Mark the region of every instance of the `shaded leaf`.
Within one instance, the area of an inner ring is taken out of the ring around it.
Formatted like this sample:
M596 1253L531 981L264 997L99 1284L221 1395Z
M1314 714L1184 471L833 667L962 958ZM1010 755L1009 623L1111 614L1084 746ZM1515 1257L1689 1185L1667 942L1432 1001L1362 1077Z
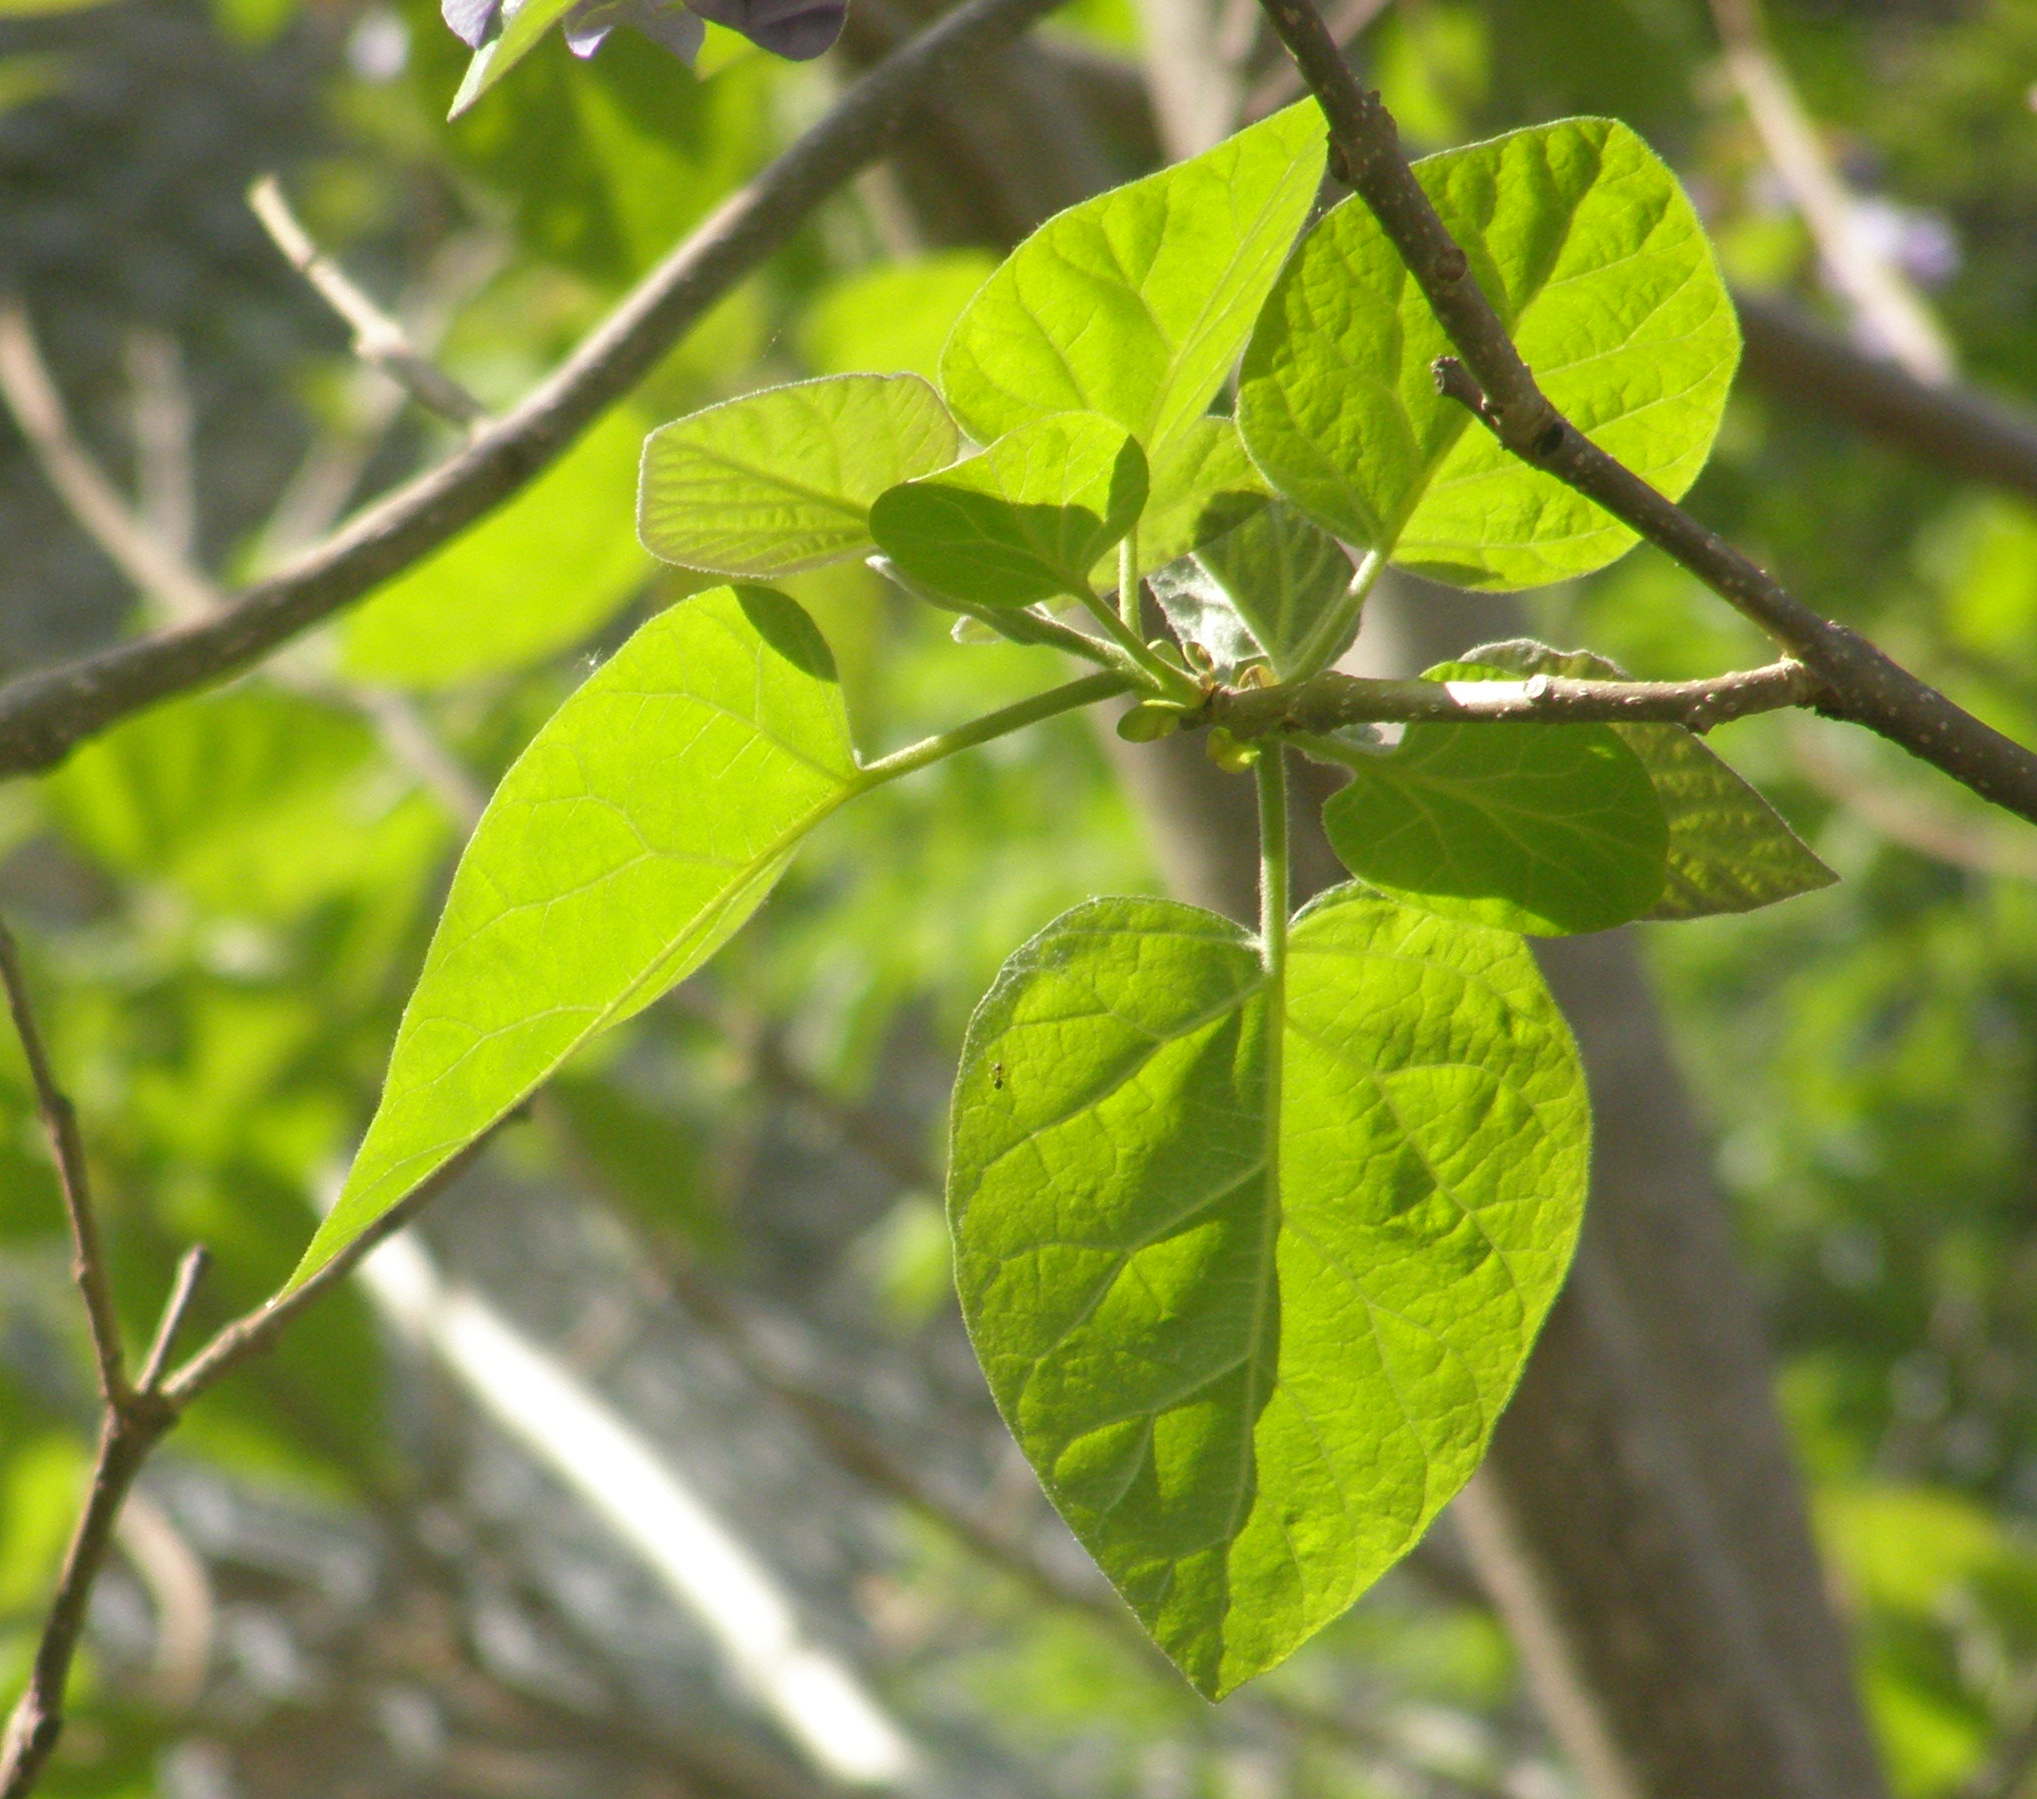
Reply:
M1569 1261L1584 1196L1588 1155L1587 1097L1569 1036L1521 940L1344 887L1298 917L1283 997L1246 934L1219 916L1162 900L1098 899L1068 913L1013 956L973 1018L956 1087L949 1200L963 1310L994 1396L1054 1503L1160 1644L1199 1691L1215 1698L1282 1660L1404 1554L1476 1465Z
M292 1280L302 1280L540 1085L583 1042L639 1010L708 958L760 904L802 837L855 791L857 774L829 652L804 612L771 590L718 588L652 619L556 712L505 776L465 851L396 1040L382 1099L342 1192Z
M1645 767L1667 819L1667 876L1661 897L1644 916L1659 921L1751 910L1833 884L1838 878L1804 843L1764 798L1691 732L1673 724L1619 724L1611 727ZM1587 679L1622 680L1629 678L1616 663L1588 652L1562 652L1528 640L1513 640L1469 651L1466 661L1521 674L1543 673Z
M1274 486L1347 543L1389 550L1396 561L1428 577L1474 588L1519 588L1576 576L1612 561L1635 542L1632 532L1568 487L1514 459L1462 406L1435 393L1431 365L1452 347L1393 247L1362 202L1349 199L1320 220L1280 279L1245 356L1238 417L1248 449ZM1417 174L1551 400L1598 444L1672 498L1684 493L1704 463L1722 414L1740 346L1731 304L1698 218L1672 173L1629 128L1610 120L1583 118L1542 126L1421 161Z
M867 554L875 547L869 528L870 503L888 487L951 462L960 443L953 422L934 389L915 375L829 376L761 391L676 420L652 433L644 445L638 524L644 546L667 561L717 574L778 577Z
M1219 652L1226 614L1256 652L1264 654L1280 680L1299 680L1328 666L1349 646L1357 631L1361 600L1351 594L1354 567L1340 544L1288 504L1277 501L1260 507L1251 518L1153 575L1152 590L1178 631L1203 643L1223 666L1244 658Z
M1537 935L1602 930L1647 914L1664 892L1668 828L1647 770L1611 727L1597 724L1415 723L1392 752L1351 757L1352 781L1324 804L1324 827L1340 860L1367 883L1449 916ZM1429 678L1491 678L1491 672L1456 663L1428 671Z
M1207 415L1189 423L1171 435L1159 454L1151 459L1149 501L1138 526L1141 573L1157 569L1236 527L1261 509L1269 497L1265 481L1247 455L1232 419ZM1100 584L1115 586L1115 569Z
M1015 606L1087 591L1090 567L1132 529L1147 499L1147 466L1138 444L1112 421L1094 413L1064 413L1015 429L979 453L933 475L901 484L880 496L870 511L871 528L879 546L905 576L945 595L981 604Z

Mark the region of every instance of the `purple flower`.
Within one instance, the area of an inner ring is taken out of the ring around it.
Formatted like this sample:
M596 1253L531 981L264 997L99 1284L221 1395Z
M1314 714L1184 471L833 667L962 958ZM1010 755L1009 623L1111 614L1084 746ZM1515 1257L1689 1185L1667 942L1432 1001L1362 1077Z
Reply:
M570 49L578 56L590 56L617 25L627 25L659 43L690 66L700 46L706 19L728 26L771 53L796 61L815 58L832 46L841 31L848 0L580 0L564 18L564 32ZM440 0L443 20L463 42L478 50L499 31L504 21L505 0Z

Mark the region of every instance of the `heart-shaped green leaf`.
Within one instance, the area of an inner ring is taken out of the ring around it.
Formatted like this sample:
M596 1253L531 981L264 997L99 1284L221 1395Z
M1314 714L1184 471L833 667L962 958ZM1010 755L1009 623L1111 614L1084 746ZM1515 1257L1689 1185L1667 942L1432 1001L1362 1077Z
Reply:
M1352 781L1324 804L1324 827L1341 861L1367 883L1447 915L1530 934L1568 934L1608 928L1648 914L1665 891L1668 828L1662 804L1642 762L1610 726L1592 724L1416 723L1391 753L1352 755ZM1431 679L1492 679L1496 671L1457 663L1427 671Z
M871 502L892 485L947 465L960 447L955 424L932 387L915 375L855 375L826 377L765 390L691 414L651 433L644 446L639 497L639 533L646 548L667 561L718 574L773 578L868 554L875 546L868 527Z
M1203 643L1222 665L1236 659L1223 653L1221 619L1227 613L1282 681L1301 679L1326 667L1349 646L1356 632L1362 597L1352 591L1354 567L1341 545L1290 505L1272 501L1235 528L1153 575L1153 591L1176 630Z
M1054 1503L1159 1643L1200 1692L1215 1698L1282 1660L1405 1553L1476 1465L1568 1264L1585 1195L1588 1104L1571 1040L1521 940L1341 888L1295 921L1285 983L1273 982L1252 939L1221 917L1167 901L1111 899L1078 906L1013 956L972 1020L956 1089L949 1201L962 1306L996 1401Z
M466 848L397 1036L380 1104L338 1201L292 1279L300 1282L537 1088L582 1044L649 1003L707 959L759 906L802 837L856 790L857 773L831 658L817 630L794 602L766 589L714 589L649 621L556 712L505 775Z
M1518 588L1550 582L1602 567L1632 546L1633 534L1587 499L1514 458L1459 404L1436 394L1431 364L1452 348L1394 248L1361 202L1348 200L1319 221L1281 277L1245 354L1238 418L1249 451L1273 485L1346 542L1386 550L1401 564L1432 578L1474 588ZM1703 465L1722 414L1740 348L1734 312L1698 218L1672 174L1631 130L1611 120L1582 118L1539 127L1421 161L1416 172L1549 397L1593 440L1672 498L1682 495Z
M984 442L1054 412L1093 411L1116 420L1159 462L1174 435L1201 417L1230 371L1317 191L1324 160L1324 125L1312 101L1290 107L1191 160L1080 203L1041 225L995 272L958 319L941 359L941 387L967 429Z
M870 511L871 530L883 551L909 579L953 598L986 605L1016 606L1088 592L1088 570L1136 523L1147 497L1147 467L1139 446L1122 427L1097 413L1062 413L1011 431L983 451L935 474L903 483L880 495Z
M1834 884L1837 878L1765 800L1693 733L1673 724L1620 724L1612 727L1646 769L1667 819L1667 878L1661 896L1644 917L1671 920L1751 910ZM1528 640L1513 640L1471 650L1466 661L1519 674L1543 673L1584 679L1621 680L1629 678L1616 663L1588 652L1562 652Z

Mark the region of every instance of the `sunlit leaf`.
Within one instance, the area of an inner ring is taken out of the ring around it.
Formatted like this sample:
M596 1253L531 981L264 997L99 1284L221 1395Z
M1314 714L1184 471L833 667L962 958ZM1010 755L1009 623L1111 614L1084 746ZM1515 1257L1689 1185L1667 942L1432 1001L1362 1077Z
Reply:
M1232 419L1207 415L1190 422L1171 435L1151 462L1149 499L1138 528L1141 572L1149 572L1224 534L1262 508L1268 497L1266 482L1247 455ZM1115 573L1103 585L1115 585Z
M956 1088L949 1197L964 1313L994 1396L1054 1503L1163 1648L1201 1692L1215 1698L1289 1655L1407 1551L1477 1463L1568 1262L1583 1202L1588 1156L1587 1101L1571 1041L1521 940L1343 888L1296 920L1284 993L1271 982L1254 941L1220 916L1160 900L1095 900L1066 915L1014 955L973 1019Z
M477 48L447 115L456 120L535 48L545 33L571 10L578 0L523 0L507 17L498 36Z
M1389 549L1399 563L1432 578L1475 588L1524 588L1584 573L1613 560L1634 542L1633 533L1576 492L1516 459L1462 407L1435 392L1431 364L1452 348L1400 258L1366 207L1353 198L1321 219L1281 277L1245 357L1238 416L1248 449L1276 488L1348 543ZM1732 307L1698 218L1673 175L1629 128L1610 120L1583 118L1527 130L1421 161L1416 171L1550 399L1598 444L1672 498L1682 495L1703 465L1721 417L1740 348Z
M558 710L503 779L464 854L397 1037L381 1102L337 1204L317 1234L295 1278L301 1280L532 1092L582 1043L640 1009L705 960L760 904L803 836L853 792L856 770L827 646L799 607L770 590L716 588L647 623Z
M871 529L879 546L908 578L947 596L987 605L1018 606L1086 591L1090 567L1132 528L1147 498L1147 467L1138 445L1112 420L1093 413L1063 413L1019 428L950 468L890 489L871 508Z
M689 415L653 432L644 445L638 524L645 547L668 561L714 573L774 578L867 554L875 547L869 527L870 503L895 484L944 466L954 458L959 442L953 421L935 391L916 375L838 375L769 389Z
M1116 420L1158 461L1175 435L1202 416L1229 372L1317 191L1324 160L1324 130L1313 101L1295 105L1188 161L1076 205L1040 226L999 268L960 317L941 360L942 388L963 424L983 442L1055 412L1092 411Z

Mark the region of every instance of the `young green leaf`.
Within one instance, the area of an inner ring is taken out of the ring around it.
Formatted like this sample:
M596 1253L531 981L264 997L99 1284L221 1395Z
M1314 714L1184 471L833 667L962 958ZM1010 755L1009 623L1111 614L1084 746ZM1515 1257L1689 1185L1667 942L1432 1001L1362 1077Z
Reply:
M1282 680L1299 680L1328 666L1348 647L1356 632L1362 596L1353 592L1354 567L1340 544L1288 504L1275 502L1260 507L1249 519L1153 575L1152 590L1175 628L1203 643L1221 663L1236 660L1219 652L1220 619L1227 613Z
M1661 897L1644 916L1658 921L1752 910L1833 884L1837 878L1753 788L1691 732L1672 724L1621 724L1611 727L1645 767L1667 818L1667 877ZM1544 673L1588 679L1627 679L1619 665L1588 652L1562 652L1528 640L1513 640L1471 650L1466 661L1518 674Z
M1474 588L1519 588L1563 579L1603 566L1632 546L1633 534L1579 494L1516 459L1460 405L1436 394L1431 363L1452 346L1369 209L1351 199L1323 217L1281 277L1245 355L1238 422L1254 458L1275 487L1345 541L1389 551L1397 562L1432 578ZM1523 131L1421 161L1417 174L1552 401L1588 436L1672 498L1682 495L1703 465L1722 414L1740 348L1732 307L1698 218L1672 174L1630 129L1612 120L1581 118Z
M649 621L555 713L502 780L464 853L397 1037L380 1105L339 1198L292 1279L301 1281L533 1091L581 1044L645 1006L709 957L761 903L802 837L854 792L857 773L831 658L814 625L792 601L768 590L717 588Z
M1136 522L1148 496L1147 466L1138 444L1114 421L1091 412L1058 414L1009 432L983 451L935 474L906 482L880 495L869 513L875 542L909 579L951 597L986 605L1017 606L1088 591L1089 570Z
M1150 492L1146 509L1139 522L1139 550L1142 573L1156 569L1223 535L1263 508L1270 495L1264 479L1246 454L1233 420L1212 415L1193 420L1171 435L1158 454L1150 458ZM1114 587L1117 573L1113 569L1099 584Z
M667 561L717 574L775 578L867 554L874 548L868 522L870 503L892 485L947 465L960 447L956 426L935 391L918 376L858 374L826 377L765 390L691 414L651 433L643 448L638 527L644 547Z
M1304 101L1262 122L1197 157L1079 204L1041 225L996 271L957 321L941 360L941 387L964 425L984 442L1049 414L1079 410L1103 413L1132 433L1158 462L1173 436L1200 418L1228 375L1317 192L1324 160L1324 128L1314 103Z
M955 1095L949 1203L962 1305L995 1399L1055 1505L1186 1678L1213 1699L1282 1660L1405 1553L1476 1465L1568 1264L1585 1195L1588 1103L1570 1038L1521 940L1344 887L1295 921L1285 983L1270 979L1254 941L1221 917L1167 901L1111 899L1076 907L1012 957L971 1022Z
M1569 934L1604 929L1648 914L1665 891L1668 826L1647 769L1609 725L1416 723L1392 752L1352 756L1353 778L1324 804L1324 827L1340 860L1366 883L1448 916L1533 934ZM1463 664L1428 670L1429 678L1493 678L1492 672Z

